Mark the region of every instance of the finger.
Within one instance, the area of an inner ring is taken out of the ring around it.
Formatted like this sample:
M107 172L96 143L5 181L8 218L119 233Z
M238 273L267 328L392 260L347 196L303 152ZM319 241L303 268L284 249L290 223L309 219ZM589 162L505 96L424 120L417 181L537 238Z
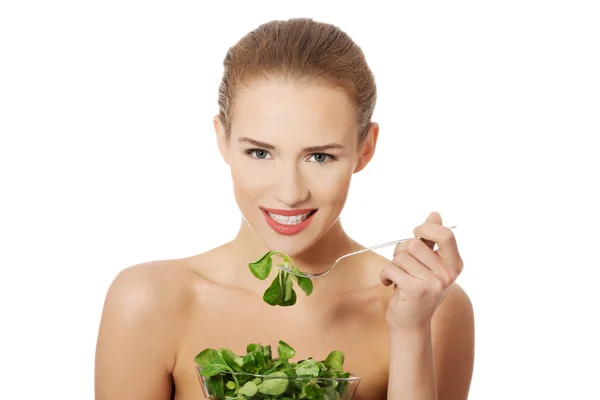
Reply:
M461 258L458 249L456 239L451 229L437 224L427 222L414 229L414 235L433 242L437 244L438 248L437 252L442 258L452 260L457 260Z
M393 284L400 287L404 287L408 286L417 279L409 274L405 271L392 264L387 264L380 272L380 278L382 283L386 286Z
M431 247L424 240L415 237L415 238L408 239L402 242L397 245L394 251L393 257L395 257L402 251L404 251L415 256L419 253L428 250L435 257L440 257L433 253ZM421 257L417 259L424 264L427 265L427 262L424 255L421 255ZM430 262L433 258L429 259Z
M394 249L393 257L397 257L395 256L401 251L403 251L407 249L408 244L411 239L406 239L396 245Z
M380 275L381 282L386 286L393 284L395 285L395 290L399 291L402 296L419 297L425 292L425 285L422 281L410 275L401 269L391 264L389 264L381 270Z
M441 216L437 211L436 213L435 211L430 213L426 220L426 223L430 223L440 225L442 225L442 220ZM426 239L422 239L427 245L427 246L433 250L435 246L435 242Z
M432 250L433 249L421 240L416 238L408 241L403 251L408 253L420 263L430 270L439 277L446 279L448 274L444 266L442 258Z
M394 257L396 257L403 252L407 253L432 272L439 281L449 284L455 280L457 275L461 271L454 271L449 268L455 263L447 263L435 252L421 240L414 238L400 244L397 247ZM418 275L419 279L427 275ZM408 273L413 274L409 269Z
M416 278L423 280L430 280L435 279L434 273L428 268L416 259L410 254L405 251L401 251L393 258L391 263L397 267L403 270L410 275Z
M399 252L403 250L406 250L411 242L412 241L416 240L420 240L421 242L426 244L429 248L433 250L435 243L429 241L424 239L415 237L415 238L406 239L397 244L394 250L393 257L395 257L398 253Z

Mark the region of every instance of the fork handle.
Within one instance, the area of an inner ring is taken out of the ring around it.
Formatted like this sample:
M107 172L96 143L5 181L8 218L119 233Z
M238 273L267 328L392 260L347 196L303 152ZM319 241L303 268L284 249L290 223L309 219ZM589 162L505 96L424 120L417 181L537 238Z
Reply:
M411 238L407 238L394 241L374 246L364 249L351 253L345 255L339 258L336 262L346 257L362 253L363 252L370 251L376 249L393 245L396 245L402 242L415 238L421 239L423 238L417 237L413 237ZM452 230L456 228L456 226L452 226L448 228Z
M358 250L358 251L347 254L339 258L336 262L344 258L358 254L380 248L398 244L404 241L409 240L409 238L405 238L407 239L403 239L378 245L374 246L364 249Z

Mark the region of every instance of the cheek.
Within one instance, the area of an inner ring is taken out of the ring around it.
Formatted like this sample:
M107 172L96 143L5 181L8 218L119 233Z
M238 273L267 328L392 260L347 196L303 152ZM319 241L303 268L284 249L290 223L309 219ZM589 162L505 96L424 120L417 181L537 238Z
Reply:
M352 168L346 167L332 169L326 173L315 174L312 184L312 192L314 196L319 198L320 201L326 203L343 205L348 194L352 176Z
M231 174L234 192L236 197L240 199L244 197L248 199L256 198L265 192L265 190L268 185L268 179L266 179L266 171L262 170L257 170L255 161L254 163L239 157L233 156L231 159Z

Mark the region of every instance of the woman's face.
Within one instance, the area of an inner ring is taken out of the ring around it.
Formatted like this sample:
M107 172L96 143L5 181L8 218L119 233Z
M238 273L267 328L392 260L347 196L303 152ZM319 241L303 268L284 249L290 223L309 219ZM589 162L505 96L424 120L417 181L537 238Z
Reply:
M271 79L256 81L253 85L238 92L233 105L230 138L226 139L223 127L216 118L215 126L219 139L219 147L224 158L231 168L235 198L245 220L269 249L284 251L291 255L300 253L314 244L336 223L345 204L352 175L367 164L373 153L377 136L377 126L373 123L365 144L358 149L358 128L354 104L344 91L315 84L300 85L295 82Z

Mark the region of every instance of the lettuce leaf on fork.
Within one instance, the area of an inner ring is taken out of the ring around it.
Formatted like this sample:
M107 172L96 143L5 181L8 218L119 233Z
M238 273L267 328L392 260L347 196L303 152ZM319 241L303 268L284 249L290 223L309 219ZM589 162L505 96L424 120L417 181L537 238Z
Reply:
M307 296L311 294L313 290L313 284L310 278L293 275L286 271L279 269L277 275L264 293L263 300L267 303L273 306L291 306L296 303L297 297L293 282L295 281L300 288ZM249 269L255 277L261 280L265 280L270 274L273 265L272 256L277 255L282 257L283 261L279 266L288 268L297 273L302 274L294 264L291 258L285 253L281 251L269 251L258 260L249 264Z

